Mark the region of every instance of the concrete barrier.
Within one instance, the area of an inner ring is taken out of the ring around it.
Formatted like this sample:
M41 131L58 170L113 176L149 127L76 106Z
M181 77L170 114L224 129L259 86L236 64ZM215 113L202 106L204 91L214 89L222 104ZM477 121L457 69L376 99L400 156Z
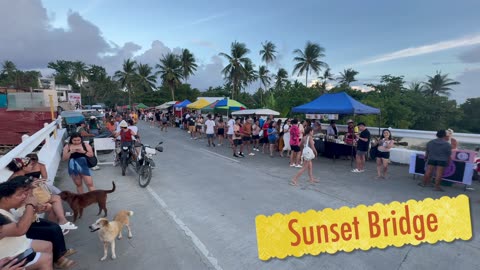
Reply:
M17 146L2 157L0 159L0 183L5 181L13 174L6 167L14 157L24 157L28 154L33 152L37 147L43 143L43 145L38 154L40 162L46 165L49 183L53 183L54 178L56 175L61 159L61 152L63 148L64 139L67 131L61 127L61 116L50 124L46 124L44 128L40 130L31 136L26 135L22 136L22 143Z

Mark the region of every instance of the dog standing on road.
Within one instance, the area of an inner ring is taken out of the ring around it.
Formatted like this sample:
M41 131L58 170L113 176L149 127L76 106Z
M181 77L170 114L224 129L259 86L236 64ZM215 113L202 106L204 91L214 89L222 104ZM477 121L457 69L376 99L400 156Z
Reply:
M118 239L122 239L122 231L124 226L127 227L128 233L128 238L132 238L131 228L129 222L129 217L133 215L133 211L122 210L118 212L113 221L109 221L105 218L100 218L93 224L89 226L91 232L98 231L99 239L103 242L104 248L104 256L100 260L102 261L106 259L108 254L108 245L110 242L112 257L112 259L116 259L115 244L115 239L118 235Z
M74 213L74 222L79 218L81 218L83 213L83 209L92 204L97 202L99 207L99 212L97 216L101 214L102 210L104 211L104 217L108 216L107 215L107 210L106 206L107 194L115 191L115 183L112 181L113 188L110 190L96 190L81 194L76 194L69 191L63 191L59 194L62 200L67 202Z

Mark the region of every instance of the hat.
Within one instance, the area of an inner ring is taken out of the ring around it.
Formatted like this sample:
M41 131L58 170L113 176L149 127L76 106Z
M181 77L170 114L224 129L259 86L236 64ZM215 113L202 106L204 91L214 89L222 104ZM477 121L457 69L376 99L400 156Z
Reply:
M353 123L355 122L351 119L350 118L347 122L347 124L349 123Z
M128 127L128 123L124 120L122 120L119 125L119 126L123 128Z
M453 130L449 128L449 129L446 130L447 135L452 136L454 132Z

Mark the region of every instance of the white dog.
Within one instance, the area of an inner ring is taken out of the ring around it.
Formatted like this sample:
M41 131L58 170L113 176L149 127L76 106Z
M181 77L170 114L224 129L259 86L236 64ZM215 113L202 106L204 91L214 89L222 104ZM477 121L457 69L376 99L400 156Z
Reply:
M122 239L122 231L124 226L126 226L128 231L128 237L131 238L133 237L130 226L129 221L129 216L133 216L133 211L122 210L118 212L113 221L109 221L105 218L100 218L93 224L89 226L91 232L98 231L99 239L103 242L104 246L104 256L99 260L103 261L107 258L108 250L108 244L110 243L111 247L112 259L116 259L115 246L115 239L118 235L118 239Z

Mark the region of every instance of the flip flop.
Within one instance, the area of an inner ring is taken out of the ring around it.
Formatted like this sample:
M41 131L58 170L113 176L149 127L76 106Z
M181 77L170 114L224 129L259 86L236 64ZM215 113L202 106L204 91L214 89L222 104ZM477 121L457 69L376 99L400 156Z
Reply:
M289 185L293 186L297 186L297 183L291 182L289 182Z
M62 225L58 225L60 226L62 230L74 230L79 228L74 224L70 222L68 222Z
M63 256L66 257L70 256L78 252L74 249L70 248L71 249L67 249L67 250L64 254Z

